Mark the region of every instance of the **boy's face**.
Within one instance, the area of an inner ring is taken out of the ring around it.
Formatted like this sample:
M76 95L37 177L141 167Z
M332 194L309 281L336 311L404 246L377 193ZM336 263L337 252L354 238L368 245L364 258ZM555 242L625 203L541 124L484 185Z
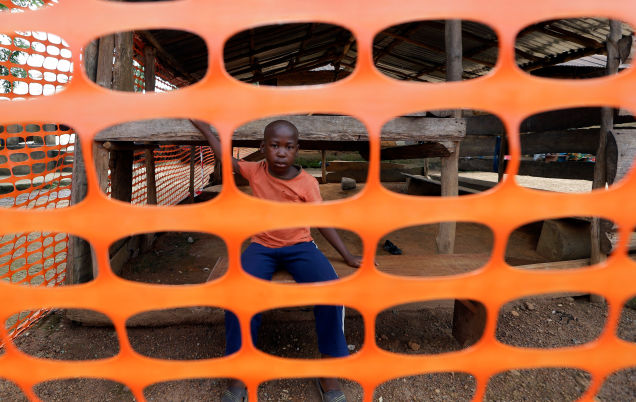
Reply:
M278 127L266 132L264 138L261 148L264 154L270 170L273 173L277 176L285 176L292 167L297 153L299 149L298 138L298 133L287 127Z

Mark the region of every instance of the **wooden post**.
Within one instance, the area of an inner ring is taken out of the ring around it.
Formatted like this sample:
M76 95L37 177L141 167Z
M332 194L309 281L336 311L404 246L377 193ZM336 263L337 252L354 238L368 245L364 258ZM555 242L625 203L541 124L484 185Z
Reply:
M144 49L144 76L145 92L155 92L156 79L155 75L156 73L155 69L156 53L156 49L147 45Z
M323 184L327 183L327 177L326 164L327 166L326 157L326 150L322 150L321 153L321 164L322 176L321 174Z
M189 197L190 203L194 203L195 189L194 183L195 169L195 162L196 148L195 146L191 146L190 161L190 168L189 191Z
M501 182L503 180L503 176L505 171L505 156L507 152L507 145L508 143L506 135L502 135L501 138L500 146L498 156L498 182Z
M596 160L594 168L594 177L592 185L592 189L598 189L605 188L607 181L607 166L606 149L608 132L613 129L613 108L603 107L601 111L601 123L599 137L599 143L596 155ZM609 20L610 30L607 40L607 62L606 75L617 74L620 63L620 58L618 50L618 42L622 36L622 25L621 21ZM590 259L591 264L596 264L605 260L606 256L601 250L601 220L597 217L593 217L590 227L591 242ZM602 302L603 298L599 295L590 295L590 301L595 302Z
M130 150L112 150L110 153L109 167L111 172L111 198L122 201L130 202L132 198L133 161L134 151Z
M69 236L65 282L68 285L88 282L93 279L92 260L92 256L90 244L81 238L74 236ZM80 139L76 132L74 136L74 154L72 170L71 199L71 204L76 204L82 201L86 197L88 185L85 161L82 152ZM89 79L95 81L97 73L97 60L99 41L94 39L86 48L84 52L84 64Z
M462 37L461 20L447 20L445 24L446 62L446 69L447 81L460 81L462 77L463 66L462 65ZM447 197L458 196L458 174L459 148L460 142L455 143L454 151L450 156L441 158L442 165L441 172L441 195ZM436 240L438 252L442 254L452 254L454 251L454 247L456 227L456 222L441 222ZM462 113L460 109L453 112L453 117L461 117Z

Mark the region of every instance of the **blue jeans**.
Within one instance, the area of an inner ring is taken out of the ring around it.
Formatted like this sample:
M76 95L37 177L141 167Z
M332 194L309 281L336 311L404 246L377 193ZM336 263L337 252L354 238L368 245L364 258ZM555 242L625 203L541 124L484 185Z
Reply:
M241 263L244 270L255 277L266 280L271 280L275 271L279 269L285 269L291 274L296 282L301 283L321 282L338 279L337 274L328 260L313 242L304 242L290 246L278 248L269 248L257 243L251 243L241 256ZM322 305L316 305L314 311L319 350L323 354L335 357L349 356L349 354L344 334L344 306ZM226 311L225 316L226 338L226 356L240 350L241 342L240 324L236 316L231 311ZM256 314L251 320L250 327L252 340L255 344L261 321L261 314Z

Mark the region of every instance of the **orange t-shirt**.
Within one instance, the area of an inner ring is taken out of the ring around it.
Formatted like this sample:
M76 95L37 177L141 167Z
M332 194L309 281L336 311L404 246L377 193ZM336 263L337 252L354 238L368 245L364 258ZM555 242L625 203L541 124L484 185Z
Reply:
M266 161L254 162L238 161L240 174L248 181L255 197L269 200L285 202L313 202L322 201L317 180L305 171L301 169L297 176L289 180L285 180L274 177L268 172ZM313 240L310 234L309 227L275 230L260 233L253 236L251 241L270 248L279 248Z

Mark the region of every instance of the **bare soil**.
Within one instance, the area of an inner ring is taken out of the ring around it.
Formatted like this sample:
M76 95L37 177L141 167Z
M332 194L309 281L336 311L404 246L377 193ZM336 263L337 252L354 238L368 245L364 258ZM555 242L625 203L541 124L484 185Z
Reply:
M562 295L558 297L537 297L511 301L499 311L496 337L501 342L520 347L552 348L579 345L597 338L606 324L607 306L603 303L591 303L584 297ZM226 255L225 246L220 238L200 233L165 233L159 235L153 250L132 260L122 273L127 279L153 283L196 283L204 281L217 258ZM452 301L437 301L397 307L380 314L376 322L376 344L385 350L406 354L436 354L463 348L452 336ZM112 327L86 327L68 320L64 311L55 310L14 341L17 347L34 356L51 359L86 360L110 357L118 354L119 342ZM486 395L487 401L575 401L589 385L589 376L585 371L563 368L533 370L513 370L494 376L489 382ZM183 360L221 357L224 352L224 324L220 323L128 329L131 346L140 353L157 358ZM300 307L265 312L257 346L267 353L290 358L319 358L311 307ZM374 393L373 401L468 401L474 393L475 379L468 373L436 373L392 380L378 387ZM126 385L101 380L74 379L38 384L34 390L44 401L134 401ZM145 398L154 401L188 401L219 400L228 379L193 379L152 385L145 390ZM320 401L319 395L312 379L280 379L259 386L259 401ZM385 236L403 249L405 255L434 253L434 224L427 227L406 228ZM613 374L606 382L596 398L601 401L636 401L636 367ZM546 261L534 251L537 237L536 228L529 227L512 234L507 251L507 260L521 264ZM492 247L492 235L489 229L480 225L460 223L458 227L458 253L489 253ZM348 308L345 323L347 341L353 354L365 343L363 321L356 311ZM636 342L636 310L624 308L617 335L628 342ZM0 378L0 401L17 401L25 399L18 387ZM348 401L362 400L362 389L356 382L342 381ZM320 186L325 199L341 198L346 194L336 184ZM361 253L361 243L354 233L342 232L344 240L353 252ZM319 235L315 234L316 241L327 256L334 259L339 257ZM388 184L400 192L402 183ZM378 253L388 254L378 245Z

